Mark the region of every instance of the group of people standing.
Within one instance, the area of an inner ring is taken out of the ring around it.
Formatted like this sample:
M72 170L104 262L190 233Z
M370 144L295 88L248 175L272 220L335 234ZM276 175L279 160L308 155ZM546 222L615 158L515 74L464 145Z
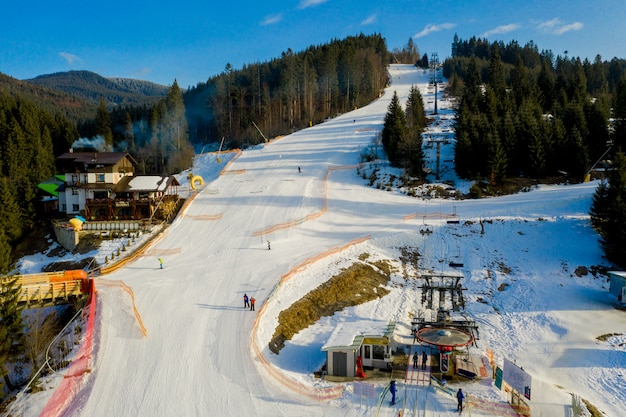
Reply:
M252 311L256 310L255 309L255 301L256 301L254 297L250 297L250 299L245 292L243 297L244 301L244 308L248 308Z
M421 370L425 370L427 366L427 362L428 358L426 351L424 351L426 350L422 351L422 361ZM417 351L416 351L413 356L413 364L414 368L418 368L418 355Z

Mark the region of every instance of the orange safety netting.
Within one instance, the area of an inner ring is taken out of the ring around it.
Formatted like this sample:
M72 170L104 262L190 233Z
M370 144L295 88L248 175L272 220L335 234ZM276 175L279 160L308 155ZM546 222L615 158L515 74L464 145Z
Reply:
M130 296L132 303L133 312L136 319L139 327L144 337L148 336L147 335L147 331L144 325L140 315L136 307L135 302L135 297L132 288L120 280L99 280L98 285L103 286L112 287L116 287L120 288L126 292Z
M53 417L60 416L77 396L81 388L86 374L90 373L92 361L94 328L96 309L95 284L91 281L90 296L87 305L84 309L85 324L85 336L77 353L65 376L40 414L41 417Z
M301 224L307 221L314 220L326 213L328 205L327 199L328 185L328 178L331 172L334 171L349 169L354 169L360 165L346 165L348 166L329 167L326 172L324 179L324 195L323 200L324 202L322 208L318 211L307 215L303 217L286 222L274 225L264 229L253 232L254 237L260 236L272 233L278 230L290 228Z
M265 369L267 375L270 375L273 379L292 391L302 396L318 401L329 401L343 396L344 387L340 385L324 388L315 388L304 384L287 376L287 375L273 365L264 357L260 348L256 342L256 335L261 317L264 315L267 303L273 296L283 283L287 282L295 275L309 265L331 255L341 252L350 247L368 240L370 235L353 240L343 246L330 249L304 261L293 268L288 272L282 276L280 281L268 297L259 310L254 323L252 341L252 348L256 356Z

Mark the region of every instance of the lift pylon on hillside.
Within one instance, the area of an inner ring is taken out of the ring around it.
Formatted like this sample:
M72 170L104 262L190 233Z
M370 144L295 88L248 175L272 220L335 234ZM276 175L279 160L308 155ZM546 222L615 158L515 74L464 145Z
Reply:
M222 137L221 141L220 146L217 153L217 162L218 164L221 163L220 153L221 151L224 140L224 137Z
M466 343L473 344L478 338L478 325L472 320L468 319L463 316L463 319L451 318L450 311L458 312L465 309L465 300L463 294L463 287L460 281L465 277L460 273L449 272L451 273L436 273L422 274L425 284L420 287L422 291L421 300L426 309L432 310L436 300L438 305L435 316L428 320L422 315L415 316L412 321L412 327L418 332L425 328L429 328L438 329L443 331L456 328L472 336Z

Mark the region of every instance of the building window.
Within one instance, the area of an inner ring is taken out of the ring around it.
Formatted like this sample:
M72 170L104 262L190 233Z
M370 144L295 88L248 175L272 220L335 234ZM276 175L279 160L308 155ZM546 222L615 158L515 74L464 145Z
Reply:
M105 181L105 174L97 174L96 177L98 183L104 183Z
M65 212L67 211L66 204L62 204L61 208L61 212Z
M72 205L73 211L74 212L78 212L79 210L79 206L78 204L74 204Z
M384 345L373 345L372 348L373 354L372 358L378 360L384 360L385 358L385 352L386 350Z
M72 195L78 195L79 193L77 188L73 188L72 191Z

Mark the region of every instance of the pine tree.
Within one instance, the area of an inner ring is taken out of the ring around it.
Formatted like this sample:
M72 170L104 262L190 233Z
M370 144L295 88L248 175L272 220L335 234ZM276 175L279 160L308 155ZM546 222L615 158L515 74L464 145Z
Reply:
M607 259L622 268L626 267L626 156L620 151L615 154L613 168L608 173L608 181L600 184L594 195L590 212L592 226L600 236L600 242Z
M554 96L554 85L555 87L554 73L551 61L543 58L540 72L537 81L537 85L539 92L542 109L545 114L552 111Z
M582 136L575 127L566 137L566 143L565 152L562 156L564 159L565 169L569 174L573 181L582 181L589 165L589 160L587 150L584 145Z
M472 166L471 162L474 155L472 145L467 132L463 131L457 138L455 146L455 168L457 173L460 177L467 178L471 177L472 173Z
M608 147L609 139L608 117L610 110L607 101L600 98L592 102L586 100L584 107L584 112L588 134L586 142L590 157L593 161L602 156Z
M516 122L511 110L507 110L501 120L500 133L501 142L508 162L507 167L507 172L510 174L514 173L518 167L516 160L518 156L516 151L517 147L516 134L515 128Z
M11 256L11 246L9 240L4 232L4 228L0 227L0 274L5 274L9 272L11 268L12 261Z
M499 52L498 44L494 43L491 49L491 55L488 70L488 86L492 88L496 96L502 100L503 100L506 93L506 84L503 64Z
M530 139L529 148L528 146L530 169L530 174L535 178L541 178L545 175L546 165L545 147L543 145L542 137L539 135L535 135Z
M398 145L406 136L407 129L406 126L406 116L400 105L397 94L394 90L394 94L388 107L388 111L385 117L384 126L382 132L382 143L391 165L398 166L399 162Z
M626 78L624 77L620 79L615 95L614 102L614 111L615 127L613 135L613 141L616 148L626 152Z
M410 91L407 101L406 108L406 115L407 133L404 138L402 146L400 146L408 173L413 176L423 176L423 163L422 136L426 123L423 99L418 88L413 86Z
M489 156L489 179L491 184L500 185L503 183L506 177L507 163L506 155L499 139L496 134L488 134Z
M511 72L511 85L516 102L519 105L521 105L522 101L526 99L530 96L531 92L531 86L530 86L528 70L524 65L522 59L518 54L515 66Z
M18 304L21 291L21 287L17 283L17 278L9 278L0 279L0 373L9 388L13 388L8 377L7 363L14 359L19 352L23 337L22 314L21 316L22 307ZM2 231L0 231L0 259L2 250Z
M412 86L408 96L406 107L406 117L407 127L410 129L415 129L421 133L423 131L426 124L426 117L424 107L423 99L418 88L414 86Z
M22 236L22 230L20 221L22 216L22 210L15 196L18 192L11 186L12 184L7 177L0 177L0 230L2 230L5 238L9 241L16 241Z
M161 117L161 127L160 132L162 151L165 156L165 165L167 173L177 172L192 165L193 151L189 142L188 133L188 127L185 115L185 107L181 91L176 80L168 91L165 101L165 107ZM236 111L237 115L242 112Z
M108 151L112 151L114 143L113 142L113 135L111 125L111 118L108 109L107 109L105 100L101 97L97 110L95 122L95 133L103 138Z

